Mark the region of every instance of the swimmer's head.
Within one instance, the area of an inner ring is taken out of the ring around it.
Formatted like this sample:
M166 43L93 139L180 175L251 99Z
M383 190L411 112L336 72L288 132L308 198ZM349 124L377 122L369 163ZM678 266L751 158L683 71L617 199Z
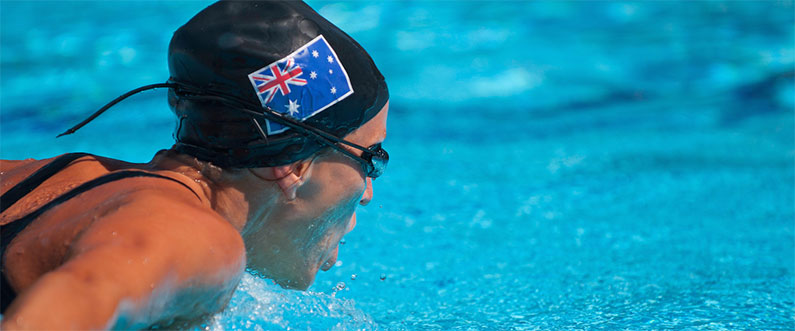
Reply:
M310 157L328 144L316 135L289 124L296 123L335 137L344 137L374 117L388 101L388 90L383 77L366 51L354 40L302 2L290 1L221 1L210 6L199 13L174 33L168 55L170 82L179 86L169 91L169 103L179 120L175 130L176 150L226 168L250 168L286 165ZM256 116L252 113L271 113L270 117ZM272 113L282 114L286 121Z
M179 120L175 132L175 150L223 168L224 180L246 196L245 212L247 220L241 233L246 243L248 266L286 287L304 289L311 285L318 270L325 270L335 263L339 240L356 225L356 206L367 204L372 196L372 179L380 175L389 156L379 145L385 139L388 108L388 91L384 79L365 50L350 37L300 1L223 1L214 4L199 13L174 33L169 49L170 88L169 103Z

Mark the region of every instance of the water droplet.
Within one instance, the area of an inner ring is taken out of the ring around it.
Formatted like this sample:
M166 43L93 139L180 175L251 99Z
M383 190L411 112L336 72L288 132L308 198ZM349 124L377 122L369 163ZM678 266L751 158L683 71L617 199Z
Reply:
M334 264L337 267L341 267L343 263L341 262L343 261L339 260Z
M380 280L384 281L386 278L387 277L385 273L384 275L383 272L380 276Z
M339 245L345 245L346 243L346 239L342 238L344 239L341 239L339 243L341 244Z
M347 285L343 282L338 282L335 287L334 289L337 291L339 291L345 288L346 286Z
M356 280L357 276L356 274L352 274L351 276L351 280Z

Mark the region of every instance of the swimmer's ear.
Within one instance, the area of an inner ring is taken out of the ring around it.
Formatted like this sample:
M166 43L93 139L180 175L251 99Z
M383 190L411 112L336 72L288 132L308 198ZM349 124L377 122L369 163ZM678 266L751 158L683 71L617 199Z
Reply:
M311 164L311 160L303 160L289 165L273 167L270 168L277 184L287 199L288 200L295 200L297 189L303 184L305 176Z
M267 181L275 182L283 193L287 200L294 200L296 196L296 191L304 183L304 178L307 174L312 161L311 159L307 160L298 161L292 164L280 166L261 168L248 168L248 170L256 176Z

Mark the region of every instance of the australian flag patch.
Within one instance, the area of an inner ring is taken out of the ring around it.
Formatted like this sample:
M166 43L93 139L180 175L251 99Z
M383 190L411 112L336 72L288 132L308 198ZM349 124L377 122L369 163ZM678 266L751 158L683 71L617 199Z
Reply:
M248 76L263 106L298 120L302 121L324 110L354 93L348 75L334 51L322 35L320 35L291 54L252 73ZM269 135L284 132L289 128L276 122L267 121L267 131Z

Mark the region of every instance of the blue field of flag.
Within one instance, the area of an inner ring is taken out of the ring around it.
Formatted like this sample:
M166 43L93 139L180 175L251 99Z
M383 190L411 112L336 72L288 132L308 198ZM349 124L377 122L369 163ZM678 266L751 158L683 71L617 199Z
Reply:
M263 106L302 121L324 110L353 93L349 77L334 51L322 35L317 37L291 54L250 74L249 78L258 95ZM267 134L274 134L283 132L289 128L278 123L267 121Z

